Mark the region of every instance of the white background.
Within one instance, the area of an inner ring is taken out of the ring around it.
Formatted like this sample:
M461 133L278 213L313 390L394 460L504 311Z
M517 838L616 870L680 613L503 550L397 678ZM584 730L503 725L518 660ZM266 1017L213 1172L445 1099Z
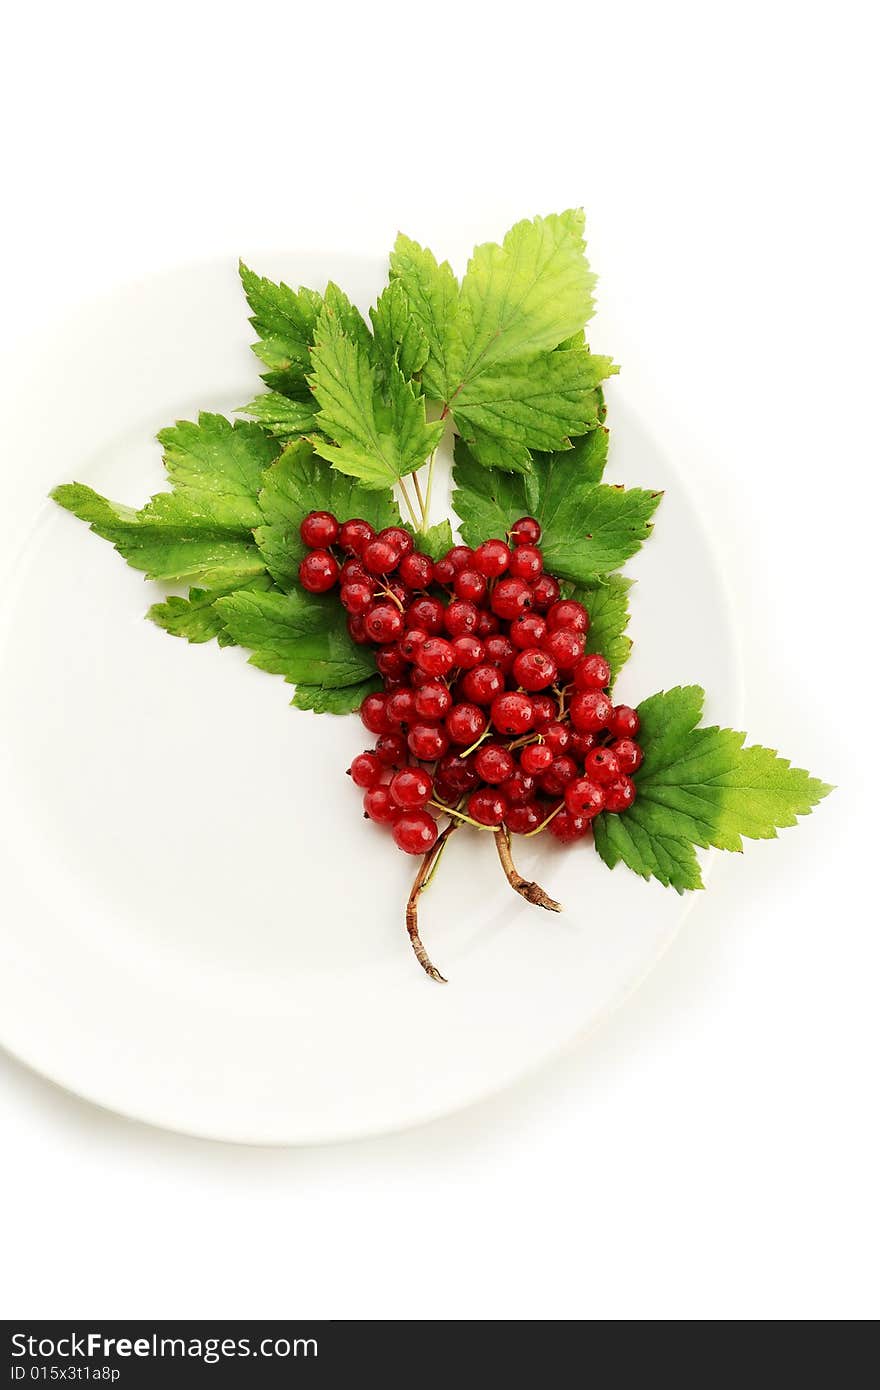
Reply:
M524 215L583 203L602 297L593 342L622 362L630 392L702 508L740 611L748 730L839 787L802 828L718 864L708 893L651 979L601 1033L552 1068L491 1103L419 1131L330 1150L262 1151L216 1146L152 1131L90 1108L0 1057L3 1209L2 1316L269 1316L641 1319L850 1319L876 1316L878 931L875 906L876 776L877 264L875 79L867 4L610 5L318 6L312 18L288 4L21 7L6 29L2 63L4 328L43 356L51 410L52 320L69 305L148 269L279 245L383 253L399 226L456 260Z

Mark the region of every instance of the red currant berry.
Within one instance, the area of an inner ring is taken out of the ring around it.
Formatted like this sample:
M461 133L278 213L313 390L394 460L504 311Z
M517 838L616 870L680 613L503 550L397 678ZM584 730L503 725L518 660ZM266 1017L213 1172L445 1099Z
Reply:
M432 778L426 770L420 767L404 767L392 777L389 787L391 797L398 807L405 809L414 809L424 807L431 798L433 791Z
M491 606L494 613L503 620L512 621L528 610L532 603L532 591L525 581L507 575L498 581L491 597Z
M518 519L513 525L509 533L511 541L517 545L537 545L541 537L541 527L539 523L534 517L526 516Z
M409 854L424 854L434 846L438 837L438 828L436 822L428 812L422 809L398 811L393 821L392 834L395 842L400 849Z
M546 633L547 627L545 619L536 613L528 612L512 621L509 631L510 639L517 648L525 649L538 647Z
M431 636L425 641L418 650L416 657L416 664L424 671L433 676L446 676L454 664L454 654L451 644L443 638Z
M591 818L598 814L604 807L605 801L603 789L598 783L588 778L576 778L568 783L565 790L565 798L566 806L573 815Z
M443 719L452 706L452 696L448 688L439 681L431 680L415 692L414 703L416 713L424 719L431 721Z
M617 705L613 710L609 725L610 732L617 738L635 739L641 728L640 718L636 710L626 705Z
M610 812L619 813L628 809L633 803L636 798L636 785L629 776L622 776L604 788L605 802L605 809Z
M475 704L467 702L461 702L454 705L446 716L445 727L450 740L453 744L464 747L469 746L478 740L486 729L488 721L485 711Z
M349 614L364 615L373 603L373 586L363 583L347 583L340 588L340 601Z
M534 713L531 699L527 695L517 692L511 692L495 696L491 708L491 718L494 725L503 735L515 736L524 733L532 727Z
M536 830L544 818L542 811L536 802L531 801L521 805L516 805L509 807L505 819L505 823L511 832L519 834L528 834Z
M479 604L485 598L487 590L487 579L475 569L463 569L456 574L453 587L457 597Z
M462 681L462 690L467 700L480 705L487 705L504 690L504 676L496 666L486 664L477 666L465 674Z
M383 676L395 678L403 676L407 670L407 665L396 643L395 644L383 647L377 652L376 659L377 668Z
M369 789L379 782L382 771L382 767L376 754L372 752L363 752L354 758L350 767L349 773L355 785L362 789Z
M611 748L595 747L587 753L585 760L585 773L588 778L601 785L610 783L618 779L622 770L615 752Z
M610 667L605 657L597 653L585 655L576 665L573 674L574 684L579 691L600 690L607 686L610 680Z
M434 675L423 670L415 665L409 673L409 681L414 691L429 683L433 683L436 679Z
M545 613L559 598L560 591L558 583L555 578L544 572L532 585L532 606L538 613Z
M304 544L311 549L324 548L333 545L340 533L340 526L338 521L331 513L323 511L313 511L306 516L300 526L300 535Z
M442 559L434 563L434 582L441 585L446 586L453 584L456 574L454 567L451 562L445 559Z
M376 742L375 751L377 757L382 766L388 768L402 766L406 761L406 745L402 735L393 732L380 735Z
M519 545L513 550L509 566L509 573L513 576L529 582L535 581L541 574L543 567L543 559L542 552L534 546L528 545Z
M375 531L371 524L361 518L355 518L343 523L340 529L338 537L339 544L347 551L353 555L360 556L368 543L375 538Z
M533 697L534 721L534 728L541 733L550 723L556 722L557 717L557 703L551 696L538 694Z
M574 814L566 807L550 820L547 827L556 839L562 844L572 843L582 838L588 833L590 826L589 819Z
M455 599L446 608L444 616L444 625L446 631L452 638L467 634L472 634L477 627L479 616L478 609L471 601L460 599Z
M360 714L363 724L370 732L378 735L392 731L387 712L387 702L390 697L379 693L374 693L366 695L360 707Z
M551 686L557 680L558 670L555 662L550 655L535 648L520 652L513 663L513 674L517 683L527 691L538 691Z
M419 722L411 725L407 738L409 749L416 758L424 762L434 762L449 750L449 738L442 726L433 723Z
M478 775L474 766L473 757L463 758L458 753L449 752L440 759L436 771L436 781L442 779L443 784L455 797L459 796L473 788L478 780Z
M555 660L560 671L570 671L578 662L583 655L584 635L568 629L557 629L546 634L541 644L543 650Z
M518 768L506 781L501 784L500 790L510 806L526 804L534 798L535 790L535 778L522 770Z
M516 650L509 638L501 634L487 637L484 644L486 659L492 664L496 665L505 675L513 669Z
M611 745L611 749L617 758L618 764L621 774L630 775L639 769L643 760L643 752L639 744L629 737L618 740Z
M511 551L504 541L497 539L491 539L482 543L473 553L473 566L479 573L487 578L496 578L504 574L510 564L511 556Z
M472 669L481 662L485 660L485 651L483 643L476 637L469 635L462 635L454 639L452 643L455 659L455 665L460 669L466 671Z
M570 719L576 730L583 733L595 733L607 727L612 711L611 703L607 696L600 690L581 691L573 697L570 707Z
M473 555L474 553L471 548L463 545L455 545L447 552L444 558L452 567L454 574L457 574L464 570L472 567Z
M421 647L428 638L428 634L425 630L418 628L410 628L399 641L397 645L402 658L409 663L415 662L417 654Z
M546 725L542 731L543 741L550 748L554 755L566 752L571 742L571 729L566 725L556 720Z
M337 561L327 550L311 550L300 563L298 572L300 584L306 591L317 594L326 592L335 585L339 575L339 567Z
M364 584L369 586L372 592L375 586L374 580L360 560L351 558L344 561L340 569L339 581L342 588L350 584Z
M347 621L347 627L350 637L358 645L369 645L371 640L366 631L363 615L350 615Z
M373 606L365 616L365 625L367 633L374 642L383 644L392 642L399 638L404 630L404 623L402 614L396 606L390 603L379 602Z
M586 634L589 629L590 623L589 616L584 606L575 600L561 600L551 605L547 613L547 622L550 630L566 629Z
M549 769L540 776L539 783L541 789L549 795L556 796L563 794L567 785L577 777L577 766L573 759L566 754L555 755Z
M396 567L399 557L398 549L387 540L382 540L377 537L366 544L362 552L363 562L369 573L377 576L389 573Z
M398 809L391 798L388 786L377 784L367 790L364 795L363 804L366 815L375 822L382 824L390 824L398 813Z
M498 743L486 743L474 754L474 764L477 774L484 782L494 785L507 781L515 771L515 760L508 750Z
M500 632L501 625L499 619L493 614L486 610L481 610L480 612L476 635L482 639Z
M546 772L553 762L554 754L550 747L543 743L535 743L524 746L520 754L520 762L524 771L532 775L537 775Z
M492 788L484 788L473 792L468 800L467 807L468 815L474 820L483 825L492 826L500 825L504 820L508 810L507 804L503 796Z
M393 546L397 553L398 562L414 551L414 542L412 536L402 527L393 526L385 528L378 533L377 539Z
M414 599L408 606L405 613L405 623L407 628L418 628L430 635L437 635L443 631L445 609L439 599L426 596Z
M433 581L434 573L434 565L430 557L420 552L414 551L403 557L398 567L398 574L403 584L410 590L427 589Z
M414 720L416 712L414 691L408 687L402 687L389 695L386 706L386 714L389 721L397 725L408 724Z

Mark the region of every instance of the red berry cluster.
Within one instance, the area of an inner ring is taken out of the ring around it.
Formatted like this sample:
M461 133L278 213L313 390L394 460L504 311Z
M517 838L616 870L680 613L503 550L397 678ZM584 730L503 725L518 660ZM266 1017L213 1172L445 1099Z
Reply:
M638 713L626 705L613 706L607 693L611 672L605 656L583 652L590 619L582 603L561 597L558 580L544 571L540 524L529 516L515 522L507 541L489 538L475 549L457 544L438 562L416 550L410 533L396 526L378 532L361 518L341 523L327 512L311 512L302 523L301 537L309 549L299 568L300 583L311 593L324 593L337 585L354 642L374 645L385 692L367 695L359 710L365 727L377 737L375 748L357 755L348 771L364 795L366 816L390 827L397 845L407 853L422 854L433 848L439 831L429 807L454 810L483 826L527 834L546 826L562 844L584 837L598 812L627 810L637 795L632 775L642 763Z

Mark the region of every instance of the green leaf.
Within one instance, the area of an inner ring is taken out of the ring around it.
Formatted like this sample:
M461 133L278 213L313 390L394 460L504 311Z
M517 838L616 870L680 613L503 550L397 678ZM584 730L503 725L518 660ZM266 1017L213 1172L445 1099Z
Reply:
M610 358L591 355L585 348L525 356L482 373L473 381L464 385L455 398L453 407L456 423L463 437L468 440L475 431L524 448L550 451L565 448L571 436L578 436L598 426L601 396L596 387L615 369Z
M392 279L370 312L373 327L376 351L386 366L398 365L405 377L410 378L422 369L428 357L428 341L416 318L411 314L406 294L400 282Z
M434 400L445 401L454 389L448 384L447 358L458 310L459 285L448 262L438 263L430 251L401 234L397 238L390 262L392 280L399 283L405 294L410 314L424 336L428 351L421 370L425 390Z
M700 687L680 687L652 696L638 707L642 725L639 739L646 758L635 778L639 793L631 809L619 815L602 814L594 824L597 850L609 868L622 860L644 877L654 877L680 891L702 886L692 846L742 851L742 837L757 839L776 838L777 829L792 826L832 789L761 745L744 747L745 734L716 727L698 727L704 696Z
M296 585L298 566L306 551L298 533L304 515L313 510L327 510L342 521L357 517L366 520L377 530L401 523L400 513L390 490L363 487L357 480L327 466L305 441L298 441L286 449L264 475L264 484L259 500L263 523L254 530L254 537L271 575L283 589Z
M602 653L607 659L611 667L612 685L630 654L633 641L625 634L629 619L628 595L634 581L617 574L611 574L595 581L592 585L573 588L571 596L583 603L590 615L590 624L585 649L587 653Z
M204 643L216 638L220 646L234 645L233 639L226 631L224 622L216 606L217 600L235 591L236 586L210 589L191 588L188 597L170 596L164 601L151 606L146 616L171 635L181 637L194 644ZM247 582L243 587L250 590L270 588L272 580L265 574Z
M489 536L504 536L514 521L523 514L533 514L542 525L542 544L547 571L581 584L592 584L597 577L621 567L638 549L651 532L650 520L662 494L636 488L627 490L590 481L601 468L607 443L604 430L598 429L596 443L533 459L533 474L526 476L506 475L479 467L463 440L456 441L455 454L453 505L462 522L461 533L466 543L473 546Z
M225 499L229 502L228 515L235 511L242 525L248 527L258 523L259 517L256 499L262 484L263 471L278 455L279 447L258 425L243 421L232 423L221 415L202 412L197 423L182 420L158 433L158 438L164 449L164 461L169 477L176 487Z
M497 364L550 349L581 330L593 311L592 289L595 281L585 258L583 210L569 210L560 214L518 222L506 235L501 245L490 243L476 247L462 282L447 376L464 391L475 378Z
M448 519L444 519L424 532L413 532L417 549L423 553L429 555L432 560L438 560L444 556L454 544L452 529Z
M54 489L51 495L57 503L90 525L94 532L110 542L132 567L145 572L150 578L177 583L196 583L215 588L242 582L264 573L264 564L248 527L241 524L234 515L240 500L187 491L158 495L141 511L109 501L84 484L74 482Z
M350 337L331 315L322 315L312 359L313 371L310 384L321 409L315 423L334 441L331 445L319 438L312 441L317 452L338 470L361 479L368 487L387 488L421 465L437 445L444 429L442 423L426 423L424 401L393 364L387 369L388 401L382 400L375 369L363 344Z
M300 591L284 595L276 590L263 593L240 591L218 600L217 606L229 633L237 644L252 649L251 663L263 670L282 675L290 683L323 686L334 688L354 685L376 674L371 651L352 642L346 627L346 616L335 595L313 596Z
M378 675L357 684L334 689L318 686L299 685L291 703L298 709L338 715L348 714L358 709L366 695L381 689L382 681Z
M257 275L241 262L240 267L241 280L252 314L250 321L260 338L252 350L272 370L270 384L285 395L302 391L310 357L309 351L323 300L317 292L307 289L294 290L282 282L278 284Z
M254 417L264 429L277 439L285 440L307 434L314 426L314 419L317 407L313 400L293 400L277 392L269 392L256 397L247 405L240 408L241 412Z

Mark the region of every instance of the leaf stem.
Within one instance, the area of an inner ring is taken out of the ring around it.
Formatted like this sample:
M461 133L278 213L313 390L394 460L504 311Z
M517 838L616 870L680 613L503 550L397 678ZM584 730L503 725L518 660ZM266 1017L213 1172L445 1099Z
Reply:
M423 534L427 528L427 515L425 501L423 497L418 475L418 471L414 471L412 475L416 495L421 513L421 523L420 530Z
M420 530L418 518L414 509L403 478L402 476L399 480L400 490L412 523L416 530Z
M562 910L560 904L551 898L539 884L525 879L518 871L513 860L509 833L506 828L498 828L494 837L499 857L506 876L512 888L529 902L551 911L558 912Z
M412 886L406 908L406 925L412 947L418 961L430 978L440 983L447 983L446 979L433 964L424 947L418 931L418 900L433 875L440 857L450 836L457 827L452 820L438 838L434 846L424 857Z
M436 459L436 448L429 457L428 466L425 503L424 507L425 523L427 528L430 511L433 483L435 459Z

